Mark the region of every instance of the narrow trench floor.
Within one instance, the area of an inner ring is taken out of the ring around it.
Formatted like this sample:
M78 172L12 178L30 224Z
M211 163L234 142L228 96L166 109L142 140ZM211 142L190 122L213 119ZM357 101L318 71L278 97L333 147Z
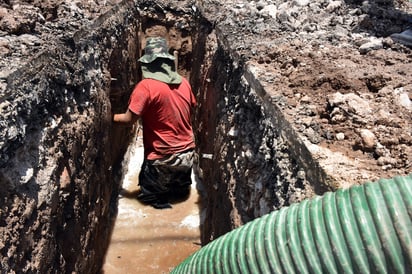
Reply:
M137 185L137 180L143 154L143 148L137 147L130 157L129 167L138 167L137 169L127 168L130 170L123 181L123 195L119 198L118 215L115 224L113 233L102 271L103 274L132 273L143 273L147 274L154 273L168 273L191 254L200 249L199 208L199 198L194 179L191 193L188 199L180 203L173 204L171 209L156 209L141 203L136 199Z

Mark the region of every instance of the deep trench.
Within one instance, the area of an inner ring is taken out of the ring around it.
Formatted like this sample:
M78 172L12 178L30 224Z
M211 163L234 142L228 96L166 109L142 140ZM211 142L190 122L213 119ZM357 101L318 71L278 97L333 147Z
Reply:
M55 38L46 51L36 54L25 66L7 76L7 89L0 99L2 115L1 127L0 182L1 193L0 206L0 260L2 273L99 273L103 264L117 212L117 207L128 147L133 141L135 128L113 124L111 114L124 112L134 86L141 78L137 60L142 53L145 37L151 35L164 35L168 40L172 52L178 53L178 71L190 81L198 103L193 119L197 147L196 152L195 172L202 182L202 209L204 220L201 229L201 245L219 242L214 240L260 217L336 187L335 182L323 169L307 148L248 64L227 38L229 29L220 29L205 18L195 6L171 7L167 1L161 5L153 1L132 1L124 0L82 29ZM216 252L214 258L221 258Z
M256 218L309 196L315 191L319 193L325 190L321 185L327 178L322 170L314 161L281 112L269 99L264 89L242 59L226 40L223 30L217 29L196 10L185 11L169 9L159 9L149 3L137 8L129 1L125 1L87 27L59 46L37 57L22 70L12 75L7 93L10 101L16 101L16 110L5 117L6 127L15 128L17 132L5 147L7 157L1 157L2 174L1 183L7 199L1 201L5 216L13 216L2 224L10 233L5 234L4 243L1 247L3 271L18 269L30 272L47 273L51 270L63 273L97 273L103 263L117 211L117 204L123 173L122 163L133 136L133 128L111 123L111 114L125 112L132 88L141 78L137 60L141 53L146 35L166 35L172 52L178 51L178 71L189 79L198 103L193 119L198 156L195 171L201 180L205 222L201 228L201 244L205 245L220 236Z
M123 112L127 106L128 94L133 88L129 84L137 83L141 78L136 60L143 52L145 36L160 35L168 38L171 53L178 52L178 72L189 79L198 102L193 119L197 148L197 160L194 167L195 173L202 179L202 196L204 208L205 220L201 228L201 243L204 245L235 228L269 212L311 195L315 187L309 184L306 176L314 178L323 176L322 172L316 169L307 169L307 165L313 164L287 122L274 106L266 101L264 89L249 71L239 56L230 47L220 31L214 29L210 22L200 16L174 14L171 21L165 20L163 14L147 14L144 18L138 18L140 31L128 33L121 41L125 41L122 47L117 48L111 55L109 70L111 75L110 98L113 113ZM122 126L114 125L114 144L130 144L133 129ZM121 146L116 166L115 172L123 173L120 164L127 146ZM131 58L125 61L122 55L124 51L129 51ZM187 28L175 29L176 24Z
M141 80L141 71L137 59L144 54L144 47L147 36L161 36L167 38L170 53L178 56L176 61L178 73L190 81L193 91L199 90L200 86L199 82L201 70L201 65L204 61L205 55L205 45L207 37L212 30L209 22L201 17L195 17L189 13L184 16L178 12L171 11L172 18L165 19L166 16L162 13L156 14L150 13L143 17L135 18L138 23L138 31L125 33L120 40L124 42L111 53L109 65L109 69L111 81L110 88L110 100L112 113L123 113L127 108L130 94L135 84ZM141 126L139 121L136 125L129 126L113 124L113 133L112 137L114 146L111 150L118 151L114 165L114 173L117 174L117 182L121 191L121 178L123 178L126 172L125 167L128 163L130 155L126 153L128 148L134 145L136 136L137 128ZM196 131L197 118L193 116L194 131ZM117 191L113 193L112 199L116 200ZM196 162L194 168L194 172L198 173L197 167ZM126 50L128 59L124 60ZM198 101L202 99L196 93ZM202 146L209 146L207 143Z
M111 79L110 94L112 113L124 112L127 107L129 97L134 85L141 80L141 71L137 59L144 54L144 48L147 36L160 36L168 38L169 52L177 56L176 63L178 72L189 80L194 91L199 88L195 78L200 66L193 68L196 61L199 65L204 59L205 38L210 31L210 24L202 19L195 20L191 17L174 15L172 20L164 20L162 15L149 14L145 17L136 19L139 21L138 32L132 32L120 40L125 41L123 46L112 52L109 65ZM115 165L118 173L118 178L124 179L126 173L131 171L126 169L133 157L137 157L129 152L132 147L137 147L136 143L141 136L141 125L139 120L137 124L130 126L114 124L114 139L116 144L129 144L121 147L119 157ZM149 250L144 256L144 261L151 260L146 266L135 266L141 270L147 271L150 265L162 268L167 268L167 262L171 260L157 253L156 240L153 240ZM128 266L121 266L117 267L119 259L109 257L107 253L103 270L105 274L109 270L120 271L124 270L136 271L131 265L136 265L135 262ZM130 187L124 188L122 179L119 184L120 193L118 197L128 199L135 199L136 192L129 192ZM149 241L142 238L143 243L135 245L135 250L128 255L122 256L126 260L134 254L141 254L139 250L147 248L144 242ZM144 237L145 233L152 234L144 228L134 232L130 230L130 239L136 238L134 234L139 233L139 237ZM163 248L173 248L176 240L169 240L166 235L162 243ZM158 228L153 227L157 232L151 236L155 238L160 236L167 232L160 232L162 226L168 226L158 220ZM144 227L151 227L153 221L146 217ZM125 50L133 57L124 62L124 54ZM177 249L193 249L193 247L180 245ZM176 29L176 25L185 26L185 28ZM196 33L198 27L202 29L200 33ZM171 218L163 213L165 219ZM132 85L125 87L125 83L129 83ZM200 186L195 186L191 190L196 192L195 188ZM134 210L142 211L135 206ZM117 200L114 192L113 200ZM135 170L141 170L136 165ZM193 180L192 185L198 184ZM196 119L193 115L193 124ZM159 213L150 215L163 215ZM184 250L179 253L189 252ZM134 260L139 262L141 258ZM124 229L123 233L129 230ZM182 234L181 237L188 237ZM125 248L118 248L117 251ZM119 141L119 137L124 141ZM137 185L137 181L132 182Z

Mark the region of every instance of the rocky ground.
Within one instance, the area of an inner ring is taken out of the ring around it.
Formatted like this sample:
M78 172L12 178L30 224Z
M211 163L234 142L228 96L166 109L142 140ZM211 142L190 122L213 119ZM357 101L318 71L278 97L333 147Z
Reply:
M349 183L360 182L410 173L412 169L412 127L411 123L412 73L412 1L316 1L296 0L292 1L258 1L254 2L234 1L230 4L222 4L229 12L207 11L212 14L218 14L217 24L229 35L230 43L246 61L249 66L271 95L271 100L282 109L296 129L303 137L308 147L329 173Z
M412 129L411 125L412 69L412 37L408 31L412 26L412 2L404 0L357 1L305 0L281 1L262 0L258 1L209 1L198 2L204 14L220 29L231 34L227 38L272 95L271 99L281 107L310 146L316 145L312 152L331 165L330 169L346 173L353 169L369 171L381 177L412 172ZM42 51L47 51L49 46L71 40L72 34L121 1L79 1L59 0L39 1L7 0L0 3L0 93L6 89L8 76ZM356 175L356 180L376 179L368 175L362 176ZM327 152L339 152L340 157L329 157ZM162 1L157 1L158 5L162 7ZM183 1L176 1L176 7ZM341 168L349 164L349 169Z
M51 44L61 43L71 38L75 32L79 30L86 25L113 6L119 0L107 1L62 1L58 0L42 1L35 0L33 1L9 1L7 0L0 3L0 90L5 89L7 77L17 69L25 64L29 59L34 57L43 51L47 51Z

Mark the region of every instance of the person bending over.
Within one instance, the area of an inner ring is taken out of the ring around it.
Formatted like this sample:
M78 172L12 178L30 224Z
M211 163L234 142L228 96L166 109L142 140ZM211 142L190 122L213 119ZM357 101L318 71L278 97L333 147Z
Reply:
M137 198L144 203L149 204L156 208L171 208L170 198L185 198L190 194L191 176L195 143L191 120L192 109L196 106L196 100L192 92L190 84L185 78L178 74L175 65L175 57L169 53L166 40L162 37L149 37L146 42L145 53L139 60L142 72L142 79L135 87L130 97L127 112L113 115L114 122L127 123L134 123L141 117L143 128L144 159L139 176L139 182L140 190Z

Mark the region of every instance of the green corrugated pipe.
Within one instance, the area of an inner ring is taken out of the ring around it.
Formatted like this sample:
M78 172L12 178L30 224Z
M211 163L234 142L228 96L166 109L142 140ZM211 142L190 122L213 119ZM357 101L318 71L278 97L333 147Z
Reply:
M381 179L374 183L370 182L357 186L328 193L281 209L254 220L216 239L193 254L174 269L171 273L208 273L337 273L412 273L412 175L403 177L395 177L391 179Z

